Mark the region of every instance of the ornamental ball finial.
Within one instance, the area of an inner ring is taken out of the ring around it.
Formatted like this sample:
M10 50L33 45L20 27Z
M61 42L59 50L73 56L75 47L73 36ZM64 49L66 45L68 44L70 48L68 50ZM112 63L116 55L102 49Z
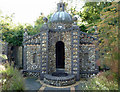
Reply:
M72 19L73 21L77 21L77 17L73 17Z
M49 20L45 17L44 16L43 20L46 24L48 21Z

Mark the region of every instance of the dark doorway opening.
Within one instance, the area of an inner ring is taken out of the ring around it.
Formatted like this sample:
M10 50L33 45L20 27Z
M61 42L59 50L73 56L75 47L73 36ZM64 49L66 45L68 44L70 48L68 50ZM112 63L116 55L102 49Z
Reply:
M65 68L65 61L64 63L65 58L65 54L64 43L62 41L58 41L56 44L56 68Z

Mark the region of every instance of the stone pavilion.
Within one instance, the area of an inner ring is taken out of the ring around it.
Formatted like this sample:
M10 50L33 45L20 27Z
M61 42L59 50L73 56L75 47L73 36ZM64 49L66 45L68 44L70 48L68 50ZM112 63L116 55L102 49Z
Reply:
M29 36L25 30L24 37L23 45L24 49L24 55L23 53L24 59L24 71L25 71L30 75L36 76L40 77L41 80L44 80L45 83L52 84L51 82L55 82L56 80L59 81L59 86L64 85L75 83L75 81L80 80L80 78L88 77L98 72L98 68L96 64L96 53L95 49L96 47L94 43L98 39L88 34L81 31L79 27L80 26L77 26L75 20L76 22L77 18L73 18L70 14L65 11L65 4L61 2L57 4L57 11L53 14L49 20L46 18L43 19L45 23L43 25L39 33L33 36ZM58 86L57 82L55 83L57 84L52 83L56 86ZM66 79L68 82L65 83ZM60 85L60 81L62 82Z

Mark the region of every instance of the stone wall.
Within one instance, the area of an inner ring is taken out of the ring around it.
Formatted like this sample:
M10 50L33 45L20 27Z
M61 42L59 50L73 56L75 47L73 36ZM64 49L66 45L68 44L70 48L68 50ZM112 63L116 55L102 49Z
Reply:
M35 35L37 36L34 36L25 40L27 41L24 43L24 58L23 56L24 60L24 69L29 70L40 70L40 59L41 55L40 54L41 48L40 43L41 39L40 35Z
M22 47L21 45L18 49L18 63L19 67L22 67Z
M80 48L80 71L89 72L90 71L94 71L95 69L95 46L93 45L81 45Z
M53 23L51 24L50 22L49 27L53 29L59 29L57 28L62 27L64 29L71 28L72 27L72 23Z
M67 30L55 30L43 31L40 33L36 35L35 35L27 40L26 41L24 44L24 61L27 70L39 70L43 72L42 70L47 70L48 68L48 73L52 73L56 71L56 44L58 41L62 41L64 43L65 53L65 68L66 72L71 74L73 72L76 76L76 72L78 74L82 72L86 74L88 72L93 72L96 70L95 59L95 46L93 45L89 45L92 43L94 43L93 38L88 37L84 34L83 36L81 33L79 35L79 30L77 29L73 30L75 31ZM77 55L73 55L73 57L77 58L76 61L78 63L71 63L74 62L72 59L72 55L70 54L75 54ZM39 75L39 73L33 74L35 73L28 73L31 75ZM41 51L44 49L46 49L46 54L45 54ZM45 63L45 66L43 61L48 62L47 66ZM74 53L70 50L74 50L75 49ZM48 44L46 44L44 43L48 41ZM85 44L81 44L81 43L85 42ZM75 47L71 47L74 45L75 45ZM75 34L77 31L77 35ZM77 40L77 44L75 43ZM46 59L42 59L45 58L46 56ZM80 60L78 59L79 57L80 59ZM72 43L74 42L75 44ZM48 54L48 59L47 57ZM46 67L41 67L44 66ZM76 70L77 72L74 71ZM87 42L88 44L86 44ZM44 35L45 34L47 35ZM90 44L89 43L90 41ZM48 51L47 49L48 48Z
M14 62L14 65L18 68L22 68L22 46L12 46L13 49L9 51L12 51L10 58L14 58L12 59L10 60L14 60L11 62Z
M95 74L97 71L95 58L96 54L95 53L95 45L80 45L80 71L81 75L79 76L84 77L89 77Z
M63 41L65 44L65 69L67 73L71 73L71 32L70 31L68 32L63 33Z
M7 54L8 43L6 42L1 42L2 44L2 54L8 55Z
M6 55L7 57L8 51L8 49L7 51L8 47L8 43L6 42L2 42L4 41L0 40L0 54L2 55ZM5 61L5 59L1 57L0 58L0 62Z
M27 61L26 62L27 66L27 70L40 70L40 45L27 45L26 49L27 47L27 56L26 57ZM34 59L36 60L33 60Z
M65 49L65 68L66 72L70 73L71 71L71 32L70 31L56 32L52 31L54 32L49 32L49 44L48 42L49 50L48 48L49 52L49 56L48 54L49 58L48 56L49 61L48 59L49 63L49 73L54 72L56 69L56 44L58 41L62 41L64 43Z

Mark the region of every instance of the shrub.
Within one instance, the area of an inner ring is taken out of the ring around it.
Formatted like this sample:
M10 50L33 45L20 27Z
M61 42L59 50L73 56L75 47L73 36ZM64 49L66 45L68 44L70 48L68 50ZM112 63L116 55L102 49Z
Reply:
M111 75L111 72L110 71L106 71L108 72L101 73L94 78L90 79L86 85L86 90L118 90L118 85L117 80L115 80L109 81L106 76L106 74L109 75Z
M7 63L6 68L6 69L3 73L3 77L2 75L3 79L3 80L7 80L3 83L2 90L18 90L22 91L26 88L24 86L24 82L23 78L20 73L16 68L14 69L11 65L10 67Z
M86 30L87 28L83 23L80 27L81 29L81 31L86 32L88 31Z

